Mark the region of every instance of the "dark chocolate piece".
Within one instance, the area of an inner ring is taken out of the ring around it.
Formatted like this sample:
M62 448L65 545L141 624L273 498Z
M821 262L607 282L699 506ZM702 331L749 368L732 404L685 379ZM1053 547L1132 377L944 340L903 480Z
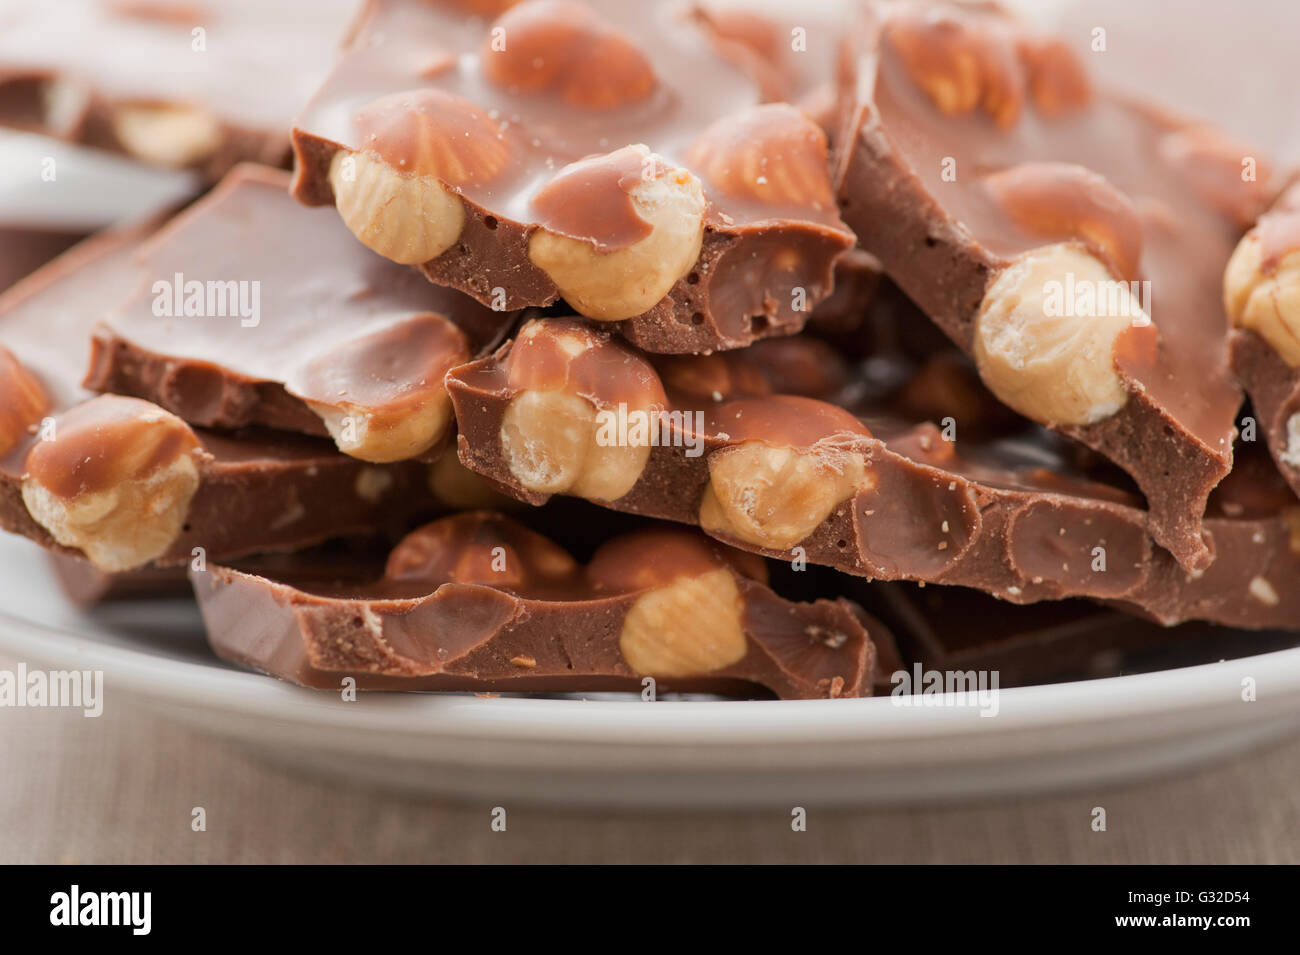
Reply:
M516 341L487 358L452 371L447 382L457 413L461 461L508 493L535 504L557 493L578 496L618 510L695 524L726 543L774 558L820 564L873 579L906 579L974 587L1018 604L1077 595L1124 602L1166 623L1199 617L1246 627L1294 626L1300 595L1285 584L1300 568L1290 529L1294 504L1244 469L1237 498L1265 497L1269 504L1231 512L1225 507L1206 523L1207 540L1219 559L1203 572L1189 574L1151 540L1140 496L1082 472L1058 439L1039 429L988 439L975 427L950 435L942 425L908 422L895 407L869 401L850 410L824 399L855 393L846 369L835 369L822 347L794 337L723 355L661 359L657 367L627 346L576 322L546 318L525 325Z
M334 204L360 241L395 261L419 265L432 281L460 289L496 308L544 307L562 297L580 314L609 324L648 352L680 353L735 348L763 337L799 330L813 307L831 291L833 262L854 243L838 214L830 186L826 134L794 106L764 102L764 88L719 52L709 23L671 2L580 3L575 0L525 0L491 22L467 16L460 0L374 0L340 63L295 126L296 196L307 204Z
M375 466L340 454L326 441L305 436L253 431L226 434L190 428L170 413L138 399L87 394L81 387L91 329L104 310L125 298L146 279L132 259L137 248L156 223L103 234L78 246L0 297L0 527L64 552L87 553L102 570L127 570L156 559L159 563L188 563L195 558L228 559L253 552L297 549L335 536L370 533L436 509L429 465L414 461Z
M516 319L515 313L493 312L458 292L431 285L414 271L388 262L359 246L329 211L303 208L287 195L288 175L248 165L234 170L218 188L163 228L141 250L137 258L144 282L95 329L87 386L93 390L140 397L164 407L191 424L226 429L258 425L333 438L342 452L377 463L422 456L440 449L454 423L442 380L446 371L497 345Z
M223 0L207 3L190 0L59 0L39 3L5 2L0 8L0 124L118 152L161 166L196 169L213 182L241 160L284 166L289 156L288 127L324 75L358 5L357 0L315 0L307 17L296 0Z
M707 691L751 695L756 684L782 698L834 698L870 695L875 655L859 608L845 600L795 604L778 597L767 585L763 562L680 528L650 528L610 540L583 567L555 543L493 512L473 512L445 518L411 533L390 555L382 575L370 584L339 587L337 583L292 586L220 566L191 574L211 644L220 657L305 686L337 690L349 676L363 689L559 692L642 688L642 678L652 676L662 691Z
M1192 126L1093 90L1082 64L1060 39L1037 34L991 5L965 6L942 2L890 5L871 2L861 26L853 31L841 83L842 131L837 140L837 188L845 218L895 281L978 366L990 389L1018 412L1065 433L1108 457L1133 476L1147 499L1153 536L1189 569L1205 570L1212 555L1200 532L1207 495L1230 469L1234 419L1242 398L1228 370L1225 321L1214 287L1235 237L1235 219L1205 197L1204 178L1239 194L1241 208L1256 200L1257 183L1244 182L1234 147L1203 126Z

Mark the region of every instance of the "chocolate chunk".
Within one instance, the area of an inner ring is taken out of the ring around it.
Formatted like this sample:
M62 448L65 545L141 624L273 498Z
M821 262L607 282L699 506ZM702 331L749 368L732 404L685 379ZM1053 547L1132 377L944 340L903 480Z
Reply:
M354 0L319 0L305 17L294 0L61 0L51 3L8 2L0 12L0 123L122 153L161 166L196 169L212 182L241 160L284 165L289 156L288 127L322 77L356 7Z
M1242 239L1224 274L1224 301L1234 327L1229 338L1233 368L1250 397L1257 420L1243 422L1243 437L1253 441L1261 430L1278 468L1295 491L1300 495L1300 182L1290 188Z
M167 225L142 248L137 258L144 281L95 329L87 388L144 398L169 410L191 424L226 429L258 425L333 438L341 451L364 460L386 463L440 451L453 424L442 380L447 370L497 345L516 319L515 313L493 312L460 293L431 285L413 271L382 259L358 245L329 211L303 208L287 195L288 175L249 165L233 171L218 188Z
M0 291L4 291L16 282L84 238L83 233L44 229L0 227Z
M791 603L767 587L764 563L685 529L652 527L607 541L584 566L552 541L494 512L472 512L445 518L413 532L393 550L381 575L368 584L340 586L337 581L295 586L217 565L191 575L213 649L226 659L305 686L337 690L349 676L363 689L550 692L642 689L644 677L654 677L658 689L752 695L755 684L782 698L831 698L870 695L875 655L859 608L845 600Z
M229 559L254 552L297 549L336 536L366 533L404 523L435 508L428 464L415 461L376 466L343 455L322 439L252 430L227 434L192 428L160 407L134 398L90 395L81 386L91 330L102 311L125 298L147 278L132 258L156 222L103 234L79 245L0 297L0 526L52 548L88 556L104 571L129 570L149 562L188 563L197 559Z
M885 695L902 686L919 692L928 674L962 674L967 685L977 685L979 673L987 674L986 685L997 675L997 688L1100 678L1150 670L1217 662L1226 656L1239 657L1296 646L1297 634L1274 631L1232 631L1208 623L1188 623L1170 629L1083 601L1061 601L1014 607L967 588L923 587L906 584L877 583L849 589L850 596L865 599L866 606L886 620L912 664L905 671L908 681L896 678L876 692Z
M969 586L1019 604L1079 595L1122 602L1165 623L1204 618L1246 627L1291 626L1295 609L1285 585L1300 558L1291 541L1292 503L1260 483L1256 469L1244 469L1232 486L1238 498L1261 490L1270 504L1245 511L1226 505L1206 521L1207 540L1220 559L1202 574L1189 575L1150 537L1147 515L1134 491L1083 470L1063 442L1037 426L995 436L908 420L898 407L867 400L855 406L841 397L858 393L847 370L827 363L824 348L800 338L758 344L742 352L650 361L614 339L571 320L545 319L525 325L516 341L489 357L454 370L447 380L460 427L459 446L462 463L520 499L538 504L556 493L581 497L614 509L693 524L733 546L776 558L825 565L857 576ZM799 388L802 394L778 394L778 388Z
M832 291L832 265L854 242L837 211L829 181L827 136L796 106L764 102L767 89L718 50L715 27L670 2L579 3L574 0L526 0L491 21L466 16L461 2L378 0L370 5L344 56L294 128L297 197L307 204L333 204L360 241L392 260L419 266L433 282L461 289L494 308L546 307L562 296L575 311L612 327L649 352L680 353L727 349L801 329L811 309Z
M103 571L87 560L65 553L49 552L49 562L64 594L73 604L85 609L104 603L131 600L151 600L169 597L185 597L190 591L185 569L181 567L164 567L150 566L131 571L114 573Z
M1216 160L1210 132L1094 90L1081 63L1060 39L1037 34L993 7L927 2L904 5L868 4L865 21L853 32L842 80L842 132L837 141L837 190L846 219L886 271L961 349L975 357L986 385L1010 407L1101 452L1131 474L1147 498L1152 535L1188 569L1204 570L1212 557L1200 524L1209 493L1230 469L1234 419L1242 398L1227 365L1226 325L1214 287L1235 238L1236 222L1201 187L1206 177L1249 202L1255 184L1242 182L1241 165Z

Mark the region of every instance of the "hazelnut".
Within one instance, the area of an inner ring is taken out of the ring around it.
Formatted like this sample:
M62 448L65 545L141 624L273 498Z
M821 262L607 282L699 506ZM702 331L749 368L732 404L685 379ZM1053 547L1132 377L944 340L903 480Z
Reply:
M1027 74L1030 96L1039 112L1052 119L1085 107L1090 103L1092 96L1091 86L1086 70L1074 51L1063 39L1056 37L1023 37L1017 43L1017 52Z
M502 515L488 511L476 511L448 516L421 527L405 537L390 554L384 574L386 580L434 589L446 583L479 584L521 593L532 593L571 584L580 569L570 554L554 542Z
M465 208L456 190L460 186L490 182L505 170L512 150L497 124L471 102L438 90L429 89L383 97L359 112L356 122L364 144L359 152L339 151L331 161L329 176L338 213L363 245L400 264L421 264L438 257L457 240L465 222Z
M505 49L497 48L489 36L479 55L485 77L497 87L513 92L554 94L571 106L588 109L610 109L643 100L653 92L658 82L650 61L631 37L601 21L591 8L568 0L535 0L508 11L496 21L495 27L505 32Z
M523 487L542 494L567 493L605 502L623 497L636 483L648 462L657 423L654 413L667 405L661 384L648 362L623 345L574 321L533 321L523 328L507 359L508 381L518 392L504 411L499 438L509 471ZM633 429L634 416L644 416L648 426L638 431ZM629 426L620 434L617 417L624 414ZM602 410L613 415L613 427L601 415Z
M310 359L287 378L286 389L304 400L321 419L341 452L362 460L384 463L416 457L433 447L447 434L452 418L451 402L443 383L447 371L469 359L470 346L463 332L449 320L435 313L412 316L342 343Z
M1073 244L1057 244L1036 249L1022 255L998 275L987 290L975 320L974 357L982 380L998 399L1018 413L1042 424L1088 425L1113 415L1125 405L1129 394L1115 367L1116 341L1125 330L1152 324L1126 284L1118 281L1099 259ZM1101 314L1078 315L1068 302L1055 308L1054 296L1072 281L1077 288L1092 284Z
M80 549L98 568L110 572L131 571L162 555L178 536L200 482L199 463L207 457L194 433L181 419L147 402L136 399L107 395L88 400L61 415L55 422L55 438L35 444L27 455L21 493L30 515L61 545Z
M744 606L734 576L729 570L719 569L693 577L682 577L664 587L646 593L636 600L625 617L619 639L619 648L628 665L638 674L681 678L699 676L739 662L747 653L747 643L742 623Z
M440 503L457 510L468 510L486 508L499 510L516 506L519 502L499 492L482 477L464 466L455 453L446 453L439 456L430 467L428 477L428 487Z
M886 38L899 57L909 77L942 113L951 116L967 115L979 108L992 118L999 128L1008 128L1018 120L1024 99L1024 81L1008 41L989 27L953 17L935 17L927 10L892 17L886 31Z
M24 367L10 351L0 345L0 458L4 457L29 435L30 431L42 418L48 409L48 402L40 383L33 374Z
M1265 340L1290 367L1300 367L1300 247L1278 257L1275 264L1265 268L1263 246L1257 232L1250 232L1241 240L1228 262L1224 277L1224 304L1233 326L1252 330Z
M827 141L824 132L798 109L787 104L775 103L755 107L716 122L698 136L686 153L686 163L722 194L782 207L804 207L819 211L834 210L835 206L830 180Z
M1274 185L1274 178L1266 160L1257 159L1254 178L1243 179L1243 161L1249 157L1260 157L1260 151L1257 147L1229 137L1215 127L1194 125L1168 133L1159 142L1160 157L1171 165L1185 184L1221 214L1228 216L1242 229L1250 228L1268 204Z
M1041 238L1060 241L1075 239L1084 241L1105 259L1126 279L1138 275L1143 243L1142 220L1132 201L1102 176L1082 166L1068 163L1035 162L1016 165L984 177L985 186L1018 226Z
M710 480L700 506L700 526L711 533L718 533L773 550L787 550L807 538L840 505L868 482L865 457L861 452L836 446L832 443L814 445L808 449L773 446L754 439L714 453L709 459Z
M625 617L619 639L619 648L629 666L638 674L685 678L703 675L740 662L749 650L744 625L744 603L737 581L739 576L764 577L765 566L730 551L690 530L664 527L624 535L601 546L587 567L587 577L598 592L639 593Z
M642 314L658 303L696 265L703 240L705 200L701 184L688 170L669 167L643 145L634 145L603 156L588 157L566 167L534 197L534 206L550 213L529 240L529 259L553 281L569 304L586 317L602 320L622 320ZM599 221L587 221L589 210L599 210ZM604 235L613 222L618 235Z
M126 153L146 162L172 168L183 168L195 165L211 157L222 144L221 124L207 112L188 106L166 105L131 105L119 108L112 114L111 123L114 135Z

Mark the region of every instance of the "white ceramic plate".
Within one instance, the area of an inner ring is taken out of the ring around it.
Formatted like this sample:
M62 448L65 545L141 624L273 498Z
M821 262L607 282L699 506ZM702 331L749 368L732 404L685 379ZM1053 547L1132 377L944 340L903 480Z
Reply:
M363 694L356 703L227 667L205 649L196 611L186 600L112 605L87 615L67 606L37 548L23 540L0 535L0 654L33 668L104 670L105 709L139 700L171 719L240 743L281 765L372 783L478 800L533 801L572 805L711 806L775 806L936 802L1082 787L1165 772L1218 757L1300 730L1300 648L1214 664L1133 676L1000 691L997 716L983 718L975 707L901 707L891 699L799 702L726 702L481 698L471 695ZM1257 685L1256 702L1242 701L1242 681L1249 676Z

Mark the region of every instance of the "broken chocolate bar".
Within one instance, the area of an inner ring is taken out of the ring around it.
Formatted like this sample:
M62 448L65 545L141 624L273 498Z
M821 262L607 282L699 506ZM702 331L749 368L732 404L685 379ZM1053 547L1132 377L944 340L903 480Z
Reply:
M858 607L842 599L792 604L767 587L764 562L681 528L649 528L609 540L583 567L551 540L491 511L445 517L410 534L393 550L379 579L364 585L291 585L217 565L191 575L212 647L223 658L308 687L338 689L349 676L363 689L549 692L642 689L642 679L652 677L663 691L702 691L751 695L756 684L782 698L834 698L870 695L875 653Z
M283 165L289 157L288 127L321 79L357 7L356 0L317 0L306 17L295 0L224 0L217 4L196 4L188 0L65 0L37 3L8 0L0 5L0 123L118 152L160 166L197 169L212 182L241 160Z
M672 2L579 3L574 0L525 0L490 21L467 16L460 0L374 0L343 58L295 126L296 196L307 204L332 204L360 241L394 261L420 266L432 281L463 290L496 309L549 305L561 297L584 317L609 324L648 352L679 353L735 348L762 337L794 332L831 289L833 262L854 243L838 214L829 181L827 136L796 106L765 102L759 83L717 51L712 27Z
M442 379L446 371L497 345L516 319L515 313L493 312L458 292L431 285L414 271L388 262L358 245L330 212L304 208L287 195L288 174L248 165L234 170L217 189L164 227L139 251L138 266L148 278L95 329L87 388L148 399L193 425L228 429L256 425L331 437L342 452L370 462L388 462L423 456L440 449L454 426Z
M253 431L226 434L194 429L166 410L139 399L110 395L92 396L81 388L91 330L101 312L150 279L132 259L140 243L157 223L105 233L79 245L0 296L0 527L64 552L83 554L103 571L129 570L151 562L186 563L198 559L228 559L253 552L297 549L331 537L373 532L435 509L429 465L414 461L375 466L340 454L325 440L296 435Z
M17 281L84 238L83 233L44 229L9 227L0 227L0 291L4 291Z
M877 694L889 694L901 685L918 686L916 667L920 668L922 686L928 674L962 673L966 685L976 684L979 673L997 674L996 688L1108 677L1141 671L1216 662L1227 656L1240 657L1296 646L1297 633L1274 631L1230 631L1216 625L1196 622L1169 628L1077 599L1013 607L966 588L920 586L898 583L874 583L848 591L887 622L912 664L907 683L895 676L891 684L877 689Z
M1241 210L1258 201L1258 184L1246 180L1236 147L1204 127L1188 125L1094 90L1082 64L1062 40L1037 34L991 5L967 6L937 1L892 5L870 2L863 23L853 31L841 85L842 123L837 142L836 186L844 216L886 271L961 349L974 357L985 384L1008 406L1099 451L1132 475L1147 500L1152 535L1188 569L1205 570L1213 556L1200 531L1206 498L1230 468L1234 421L1242 397L1227 367L1227 327L1214 286L1236 238L1235 216L1224 214L1225 198Z
M1234 327L1229 339L1233 368L1249 395L1258 420L1243 427L1243 436L1255 440L1254 430L1261 429L1277 466L1292 488L1300 495L1300 182L1290 188L1239 244L1224 273L1224 303Z
M1201 573L1189 574L1151 540L1146 514L1135 492L1080 471L1058 439L1036 427L994 439L904 419L898 408L869 401L850 409L824 399L856 393L851 379L827 357L825 347L801 338L759 343L744 351L708 356L662 358L655 364L605 333L568 319L541 319L526 324L515 341L489 357L451 371L447 382L458 420L462 463L519 499L538 504L556 493L577 496L618 510L694 524L728 544L779 559L819 564L873 579L906 579L973 587L1017 603L1078 596L1125 602L1165 623L1202 618L1248 627L1288 626L1300 598L1283 584L1300 566L1289 528L1296 502L1243 468L1234 500L1268 501L1206 522L1208 544L1223 558Z

